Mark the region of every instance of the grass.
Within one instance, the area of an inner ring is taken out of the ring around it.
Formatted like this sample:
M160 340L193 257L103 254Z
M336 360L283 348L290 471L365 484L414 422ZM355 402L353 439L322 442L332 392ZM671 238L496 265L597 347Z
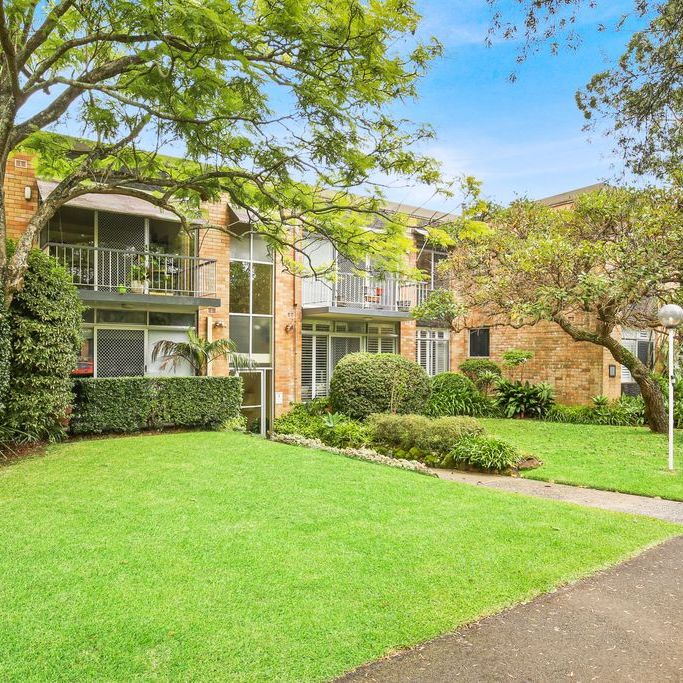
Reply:
M0 677L1 681L146 680L316 681L328 679L397 648L414 644L624 558L639 549L680 533L680 527L648 519L615 514L461 485L333 455L229 433L186 433L170 435L82 441L49 448L47 454L0 468Z
M489 432L514 444L524 452L535 456L544 462L543 467L523 473L528 478L549 481L683 501L683 433L677 432L675 436L677 468L673 474L667 470L667 436L651 433L646 427L620 427L565 424L526 420L486 419L484 423Z

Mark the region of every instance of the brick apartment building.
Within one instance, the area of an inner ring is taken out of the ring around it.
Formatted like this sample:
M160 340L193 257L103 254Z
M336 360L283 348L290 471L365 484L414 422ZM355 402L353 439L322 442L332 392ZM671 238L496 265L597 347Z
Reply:
M398 353L418 361L431 375L456 368L468 357L487 357L497 361L508 348L525 348L535 353L525 369L526 378L552 382L562 403L585 403L598 393L617 398L630 379L607 352L593 345L574 342L556 326L545 322L526 329L487 326L485 318L463 332L419 324L411 318L410 309L440 285L437 265L446 255L425 243L424 230L414 229L415 252L409 256L428 277L424 282L407 282L389 277L358 276L351 264L335 254L332 245L321 246L313 257L325 262L336 261L336 282L292 276L257 235L250 234L246 216L223 203L206 205L206 223L198 225L193 238L182 232L176 216L139 199L115 195L84 195L62 207L40 239L40 245L69 269L87 307L83 322L84 339L77 376L125 376L166 373L152 359L152 348L161 339L184 339L190 326L210 338L231 338L253 360L254 368L242 373L245 385L244 410L253 429L265 431L273 416L284 413L292 403L326 394L333 367L343 355L357 351ZM9 160L6 187L10 238L21 235L41 199L47 196L56 184L37 178L30 156L18 153ZM623 341L642 355L652 352L648 336L630 330ZM541 201L558 208L572 202L572 192ZM206 226L210 224L246 234L240 239ZM415 219L431 220L434 212L414 209ZM229 368L217 361L209 372L223 375ZM181 366L172 371L179 375L190 372Z

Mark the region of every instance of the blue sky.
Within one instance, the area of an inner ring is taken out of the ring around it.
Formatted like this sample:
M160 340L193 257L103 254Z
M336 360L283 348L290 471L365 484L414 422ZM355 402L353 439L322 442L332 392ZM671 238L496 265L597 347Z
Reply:
M574 101L575 91L586 84L592 75L620 56L631 32L597 31L600 22L614 22L625 7L625 2L601 1L599 10L583 9L578 29L582 37L581 47L576 51L565 49L557 56L550 55L547 49L518 66L515 61L519 44L499 41L490 49L484 45L492 11L484 0L417 0L423 18L423 33L437 36L445 48L445 56L434 64L420 86L420 99L398 110L412 120L432 124L438 138L424 150L442 161L445 171L451 175L469 173L483 180L486 195L504 203L520 195L538 198L585 186L613 176L619 169L618 160L612 156L610 142L599 135L590 136L582 131L584 120ZM438 208L451 208L422 188L397 188L387 192L391 199L402 202ZM518 80L511 84L509 77L514 70Z

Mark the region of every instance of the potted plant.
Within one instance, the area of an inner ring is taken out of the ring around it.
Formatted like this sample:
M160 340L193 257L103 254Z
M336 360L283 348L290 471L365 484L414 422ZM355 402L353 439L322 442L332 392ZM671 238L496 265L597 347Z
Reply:
M125 294L127 291L127 287L125 286L126 285L120 284L117 286L117 290L119 294Z
M131 266L130 270L131 286L130 285L131 292L140 294L146 292L148 287L147 270L146 265L139 263Z

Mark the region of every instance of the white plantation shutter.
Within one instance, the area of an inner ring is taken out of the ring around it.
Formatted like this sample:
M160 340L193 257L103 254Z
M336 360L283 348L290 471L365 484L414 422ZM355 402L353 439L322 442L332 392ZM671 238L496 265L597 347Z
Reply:
M328 371L328 336L302 336L302 358L301 365L302 399L306 400L327 395L329 382Z
M314 370L313 355L313 345L314 337L305 335L302 338L301 374L301 382L302 386L301 391L302 400L310 400L313 396L313 374Z
M449 367L449 335L448 331L440 330L418 330L417 334L416 353L416 360L424 369L431 376L448 371Z

